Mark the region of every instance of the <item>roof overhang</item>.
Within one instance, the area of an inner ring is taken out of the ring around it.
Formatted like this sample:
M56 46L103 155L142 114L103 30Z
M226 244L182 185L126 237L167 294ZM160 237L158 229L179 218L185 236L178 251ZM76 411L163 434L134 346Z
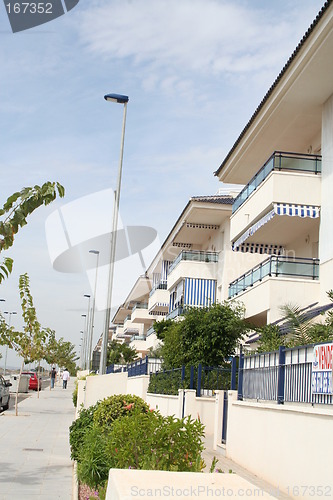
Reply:
M222 182L246 184L259 169L274 151L294 151L300 153L320 153L321 144L322 106L332 94L333 84L333 67L332 63L333 45L333 1L328 1L310 28L269 90L216 173Z
M232 209L232 201L225 203L216 203L212 201L204 201L204 197L197 199L194 196L188 203L179 217L163 244L160 251L155 257L147 271L149 275L153 272L156 272L161 264L162 259L172 261L183 249L190 248L194 248L198 245L202 244L203 238L208 240L225 220L230 218Z

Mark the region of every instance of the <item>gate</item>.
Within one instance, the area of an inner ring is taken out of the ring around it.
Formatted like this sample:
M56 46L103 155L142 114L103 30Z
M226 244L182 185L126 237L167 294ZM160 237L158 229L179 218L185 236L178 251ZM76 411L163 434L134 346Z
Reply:
M228 407L228 391L224 391L223 404L222 423L222 438L221 440L222 444L226 444L227 428Z

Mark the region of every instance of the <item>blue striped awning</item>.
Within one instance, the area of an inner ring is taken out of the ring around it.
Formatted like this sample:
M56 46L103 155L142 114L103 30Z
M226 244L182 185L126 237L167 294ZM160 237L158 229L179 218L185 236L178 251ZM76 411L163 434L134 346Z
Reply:
M314 206L279 203L274 203L274 208L271 210L249 228L233 243L232 247L235 251L251 236L259 229L268 222L276 215L283 216L296 216L304 218L318 218L320 215L320 207ZM267 246L271 246L268 243Z
M320 207L315 206L303 205L288 204L276 203L274 206L274 210L277 215L281 215L296 216L304 218L318 218L320 214Z
M189 306L206 307L212 305L216 300L216 280L203 279L189 278L185 278L184 301L184 306Z

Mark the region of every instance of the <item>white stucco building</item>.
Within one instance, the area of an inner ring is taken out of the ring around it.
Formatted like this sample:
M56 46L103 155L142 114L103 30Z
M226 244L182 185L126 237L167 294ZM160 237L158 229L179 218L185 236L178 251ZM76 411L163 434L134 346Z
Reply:
M278 76L215 174L222 182L246 184L234 203L230 224L230 240L240 259L244 259L244 252L262 252L261 265L254 267L249 266L244 276L235 271L229 286L229 297L242 300L246 307L247 317L258 324L273 322L280 317L279 307L288 302L307 307L313 304L328 304L326 292L333 288L333 241L332 237L333 205L333 69L332 61L333 44L333 4L328 0Z

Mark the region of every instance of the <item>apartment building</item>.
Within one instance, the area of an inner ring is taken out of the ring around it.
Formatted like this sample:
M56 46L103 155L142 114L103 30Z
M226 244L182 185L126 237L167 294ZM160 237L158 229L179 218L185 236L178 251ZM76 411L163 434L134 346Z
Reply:
M227 300L229 283L233 276L235 266L241 272L245 272L245 263L241 264L236 253L232 251L230 243L230 218L236 192L228 195L219 195L196 197L191 198L178 218L157 254L147 269L145 275L139 278L124 303L115 314L112 322L117 325L115 337L121 341L127 341L142 356L146 354L150 348L155 349L159 344L154 329L154 323L164 318L177 319L186 307L205 307L217 301ZM258 262L258 255L251 255L253 264Z
M305 307L328 304L326 292L333 288L333 242L332 238L333 216L333 96L333 1L326 2L229 152L215 173L220 181L245 185L233 203L230 221L230 241L234 252L243 263L251 253L259 255L261 260L254 266L249 263L245 272L239 273L235 265L228 287L228 297L232 300L241 300L246 308L246 316L259 325L276 321L281 315L279 308L282 304L293 303Z

